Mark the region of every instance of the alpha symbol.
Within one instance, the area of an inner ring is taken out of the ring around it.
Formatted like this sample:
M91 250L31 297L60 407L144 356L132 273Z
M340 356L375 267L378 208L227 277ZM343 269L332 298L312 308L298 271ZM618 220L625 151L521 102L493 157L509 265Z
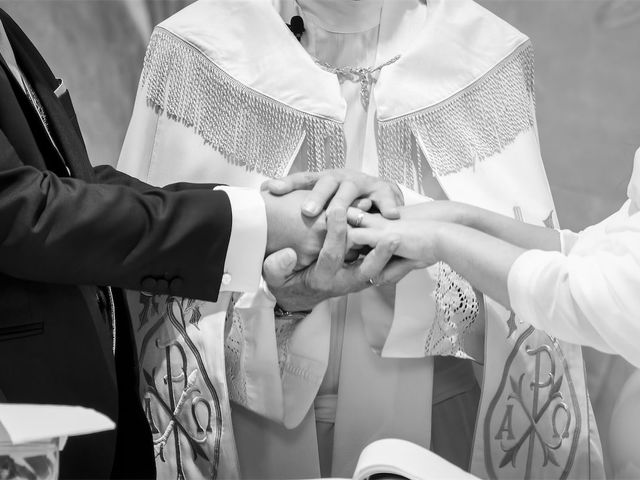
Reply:
M515 439L512 426L513 404L509 404L506 408L505 414L502 421L499 429L497 433L494 438L497 440L502 440L504 436L503 437L503 433L507 433L506 440L511 440Z

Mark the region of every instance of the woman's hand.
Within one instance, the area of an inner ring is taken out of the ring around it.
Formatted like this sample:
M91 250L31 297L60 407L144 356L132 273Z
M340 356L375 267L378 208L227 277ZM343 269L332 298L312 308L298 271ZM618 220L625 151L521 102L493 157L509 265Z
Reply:
M352 207L348 211L348 220L352 228L348 232L349 245L354 247L363 246L375 247L380 242L398 243L396 255L419 262L418 267L425 267L438 262L437 251L438 232L446 223L437 221L427 220L421 218L408 216L397 220L388 220L378 214L370 214Z

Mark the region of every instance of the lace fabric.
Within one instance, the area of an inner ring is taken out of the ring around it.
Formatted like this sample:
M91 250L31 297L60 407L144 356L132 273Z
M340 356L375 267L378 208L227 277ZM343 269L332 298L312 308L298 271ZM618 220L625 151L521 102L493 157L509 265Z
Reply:
M468 353L470 349L466 345L468 335L474 326L479 317L479 302L473 287L463 278L453 270L447 264L439 263L438 270L438 278L435 293L436 312L435 319L428 332L425 347L425 355L431 355L452 356L467 359L475 359Z
M228 331L225 341L225 367L230 400L231 400L244 406L248 406L247 395L247 386L246 375L243 363L245 339L244 334L244 324L241 317L235 308L235 296L229 303L226 320L228 327Z

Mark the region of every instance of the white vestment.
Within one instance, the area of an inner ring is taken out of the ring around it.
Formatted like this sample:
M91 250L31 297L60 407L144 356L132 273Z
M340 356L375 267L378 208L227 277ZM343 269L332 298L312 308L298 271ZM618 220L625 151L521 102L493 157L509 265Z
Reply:
M533 105L533 65L531 44L524 35L471 1L372 0L341 8L360 8L363 14L352 33L353 22L325 23L321 2L284 0L200 0L159 25L150 41L132 119L118 168L152 184L161 185L177 181L212 182L256 188L266 178L303 170L349 167L386 177L402 185L406 203L425 201L424 195L438 190L453 199L520 216L531 223L554 223L554 210L539 152ZM470 286L444 265L410 274L394 288L375 288L322 303L300 322L273 318L275 300L265 287L257 293L221 296L217 304L180 304L177 299L161 300L161 307L145 308L134 300L141 368L154 371L140 388L151 422L157 422L158 408L149 399L148 388L168 379L167 367L177 358L187 408L175 415L174 444L158 441L167 428L157 426L158 469L168 479L190 468L208 477L305 478L320 475L315 417L334 411L333 476L351 476L360 450L376 438L398 437L429 447L434 355L450 355L482 361L483 353L478 341L477 305ZM556 342L513 318L493 302L485 301L488 314L483 392L471 469L481 477L585 477L601 468L588 446L598 443L584 384L580 349ZM534 400L524 391L522 402L533 402L534 421L514 409L512 392L504 388L506 379L514 374L537 383ZM360 85L338 77L332 67L344 67L343 61L354 66L382 67L372 74L370 101L361 103ZM208 393L199 392L192 408L186 377L205 368L212 380ZM538 382L549 360L558 374L545 407L538 411L538 394L549 387ZM300 45L283 23L294 15L302 15L308 27ZM197 311L197 321L175 319L186 308ZM559 415L562 438L552 441ZM508 444L516 433L527 446ZM234 404L231 430L227 393ZM193 451L196 444L205 446L204 454ZM547 351L548 360L532 352ZM562 408L555 404L571 395ZM170 357L168 344L178 353Z

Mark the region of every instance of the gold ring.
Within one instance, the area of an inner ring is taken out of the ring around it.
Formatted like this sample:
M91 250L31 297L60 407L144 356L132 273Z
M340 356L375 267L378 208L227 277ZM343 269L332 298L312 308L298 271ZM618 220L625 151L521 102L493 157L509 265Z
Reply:
M373 278L369 278L368 281L368 283L372 286L376 286L376 283Z
M360 212L357 216L354 223L355 223L355 227L360 227L364 218L364 212Z

